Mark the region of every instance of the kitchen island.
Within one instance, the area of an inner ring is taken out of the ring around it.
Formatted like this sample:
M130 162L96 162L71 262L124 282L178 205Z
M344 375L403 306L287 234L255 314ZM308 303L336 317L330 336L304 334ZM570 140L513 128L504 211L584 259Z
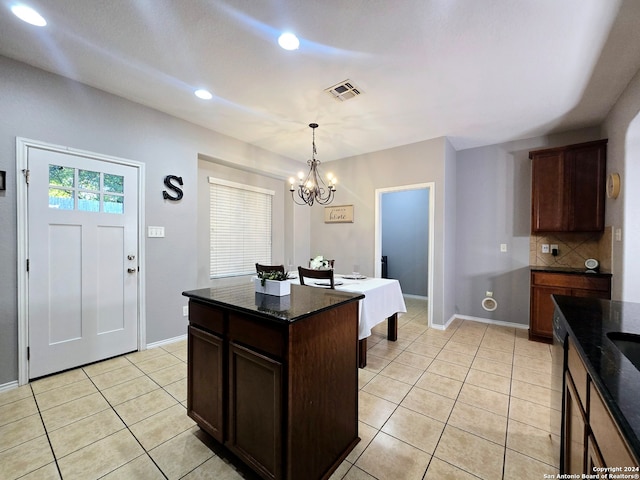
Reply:
M364 295L292 284L290 295L279 297L256 293L251 283L182 292L189 299L188 356L188 389L187 412L203 430L264 479L327 479L358 443L358 373L357 362L359 301Z
M562 411L562 438L561 473L572 474L601 474L600 478L609 478L605 473L633 475L639 475L640 443L640 365L636 356L640 352L640 316L640 304L591 298L584 298L554 295L553 300L556 307L554 318L554 328L557 339L564 348L564 399ZM631 476L618 478L638 478Z

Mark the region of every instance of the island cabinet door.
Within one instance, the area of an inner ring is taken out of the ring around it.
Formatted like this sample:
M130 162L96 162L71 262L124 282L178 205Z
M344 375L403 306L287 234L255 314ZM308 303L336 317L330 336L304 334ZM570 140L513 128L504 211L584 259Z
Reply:
M227 446L231 450L265 479L283 479L283 437L282 416L283 406L282 363L236 343L230 341L229 350L229 435Z
M587 467L586 472L592 474L596 472L594 469L597 468L601 468L605 467L605 465L594 438L592 434L589 434L588 438L587 451Z
M223 390L224 386L223 369L223 339L201 329L188 326L188 376L187 409L188 415L215 439L223 443L224 437L224 399Z
M565 400L564 429L565 435L564 439L565 445L564 465L562 473L569 474L582 474L586 472L585 466L586 440L586 416L581 404L570 374L567 372L565 375Z

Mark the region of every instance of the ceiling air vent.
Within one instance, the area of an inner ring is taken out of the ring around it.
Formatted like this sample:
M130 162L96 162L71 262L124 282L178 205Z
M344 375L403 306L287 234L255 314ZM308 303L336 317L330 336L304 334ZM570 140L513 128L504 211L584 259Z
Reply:
M335 98L340 101L345 101L352 98L357 96L363 93L360 89L356 88L354 84L349 80L344 81L326 89L325 91L331 94Z

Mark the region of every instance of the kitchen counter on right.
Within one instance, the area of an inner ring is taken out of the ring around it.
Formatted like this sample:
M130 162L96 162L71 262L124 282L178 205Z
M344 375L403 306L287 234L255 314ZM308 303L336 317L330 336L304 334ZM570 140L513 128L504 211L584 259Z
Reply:
M572 296L553 295L553 301L556 307L556 318L553 322L559 322L560 327L567 332L570 344L574 346L603 402L636 460L640 459L640 371L612 340L611 332L622 332L626 334L637 335L639 342L635 345L640 355L640 304L607 300L595 298L584 298ZM595 404L595 399L591 397L591 405ZM587 423L591 420L587 412ZM627 473L637 474L638 470ZM589 427L586 434L590 434Z
M530 265L530 271L535 272L560 273L582 275L586 274L591 276L610 278L613 274L606 272L593 270L589 270L585 268L562 267L554 266L538 266Z

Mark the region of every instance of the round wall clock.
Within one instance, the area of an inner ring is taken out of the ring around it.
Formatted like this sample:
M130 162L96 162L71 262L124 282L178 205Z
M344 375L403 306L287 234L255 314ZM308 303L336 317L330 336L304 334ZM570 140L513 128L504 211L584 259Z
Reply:
M620 177L618 173L612 173L607 176L606 190L608 198L613 198L613 199L617 198L620 192Z

